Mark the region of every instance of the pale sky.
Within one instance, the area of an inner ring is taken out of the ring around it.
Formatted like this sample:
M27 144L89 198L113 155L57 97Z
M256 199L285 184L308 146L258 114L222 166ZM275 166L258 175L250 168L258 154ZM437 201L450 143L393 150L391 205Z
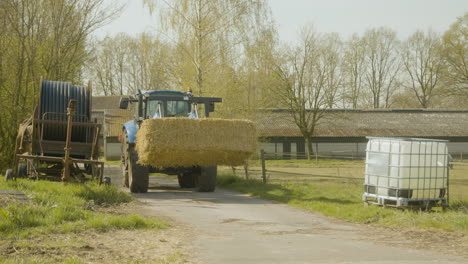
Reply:
M383 26L389 27L397 32L400 39L404 39L418 29L427 29L431 28L437 32L444 32L456 19L468 11L468 0L269 0L273 16L278 26L279 37L282 41L293 42L297 37L297 32L300 27L311 22L319 32L336 32L347 39L352 33L363 33L369 28ZM101 38L108 34L114 35L119 32L125 32L131 34L135 34L146 31L156 31L158 18L150 16L148 9L142 5L143 0L105 0L109 3L128 3L122 14L114 21L95 32L96 36Z

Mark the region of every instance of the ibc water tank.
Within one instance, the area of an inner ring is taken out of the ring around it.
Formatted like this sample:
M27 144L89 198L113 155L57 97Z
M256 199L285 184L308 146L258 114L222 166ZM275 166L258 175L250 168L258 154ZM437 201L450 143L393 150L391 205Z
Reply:
M409 138L392 138L368 137L368 142L366 152L365 191L363 197L364 201L374 201L383 205L410 206L412 205L433 206L440 201L445 202L447 188L448 166L449 157L447 147L447 141L441 140Z

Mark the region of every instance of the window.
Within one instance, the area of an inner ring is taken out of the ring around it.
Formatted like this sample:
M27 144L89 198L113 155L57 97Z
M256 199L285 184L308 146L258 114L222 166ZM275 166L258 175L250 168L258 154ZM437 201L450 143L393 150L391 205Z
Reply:
M146 111L147 112L146 117L149 118L157 118L161 117L160 112L159 113L160 109L162 112L163 106L162 101L154 100L149 100L147 104Z
M165 116L168 117L187 117L189 113L189 109L188 104L186 101L167 101L167 112Z

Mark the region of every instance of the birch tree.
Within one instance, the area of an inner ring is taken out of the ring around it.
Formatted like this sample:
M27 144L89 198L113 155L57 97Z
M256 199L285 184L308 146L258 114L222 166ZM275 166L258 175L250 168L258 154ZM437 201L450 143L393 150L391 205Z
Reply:
M238 57L232 55L248 35L253 27L267 14L265 1L238 0L143 0L153 12L158 9L164 30L172 32L165 35L177 45L177 51L181 53L183 58L188 58L194 72L188 76L181 76L183 85L193 87L196 94L202 95L216 89L210 82L214 80L219 72L224 60L233 67L236 62L232 61ZM186 67L187 63L180 63L181 67Z

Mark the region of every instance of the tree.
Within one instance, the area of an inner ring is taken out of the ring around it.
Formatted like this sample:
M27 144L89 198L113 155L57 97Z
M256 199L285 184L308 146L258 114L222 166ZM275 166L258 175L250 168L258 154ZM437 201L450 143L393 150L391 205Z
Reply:
M307 158L310 159L313 151L311 138L316 128L321 120L324 116L327 107L334 104L334 100L330 96L335 88L333 80L333 76L330 72L330 64L333 64L333 50L328 47L329 42L322 37L309 26L305 26L300 32L300 41L298 45L291 50L287 50L283 61L279 61L277 67L277 76L281 81L276 90L280 100L289 109L293 119L300 131L305 141Z
M93 44L93 58L89 63L86 69L89 76L96 80L95 87L96 92L106 95L114 95L133 94L139 90L164 90L171 89L173 77L171 70L171 60L172 50L169 46L150 34L144 33L134 37L121 33L113 37L105 37L103 40L97 41Z
M409 78L410 86L422 108L427 108L431 105L434 94L439 85L439 82L442 75L442 60L440 56L441 40L439 35L432 31L425 33L421 31L417 31L407 39L403 46L402 57L404 68Z
M0 147L3 151L0 155L0 166L4 167L11 162L14 154L15 139L19 123L32 114L37 101L40 78L65 81L81 82L82 67L88 54L85 48L89 34L95 29L109 20L115 10L114 8L105 8L102 0L1 0L0 5L0 101Z
M366 70L364 78L368 90L371 96L370 101L373 108L390 107L390 100L395 90L398 75L400 68L400 62L398 54L398 43L395 32L386 28L370 29L364 34L363 39L365 47L365 60Z
M468 95L468 13L465 13L463 17L458 18L456 22L450 26L443 36L443 49L442 54L445 62L444 81L451 89L450 94L463 95Z
M175 36L171 37L176 44L176 51L181 59L188 59L193 68L193 72L186 68L188 63L181 60L177 63L185 70L179 70L183 85L193 87L196 94L202 95L216 89L214 84L220 83L216 76L223 75L222 71L230 71L221 67L226 65L234 69L237 49L235 50L249 35L253 27L263 20L260 18L266 16L267 12L265 1L236 0L143 0L153 12L158 6L160 16L166 31L171 30Z
M344 99L345 105L347 105L354 109L358 108L360 105L361 97L364 84L364 75L366 70L365 57L366 52L364 40L357 35L358 34L353 34L349 41L345 45L343 63L343 76L345 89L344 92Z
M343 77L342 72L342 43L338 34L336 33L330 33L322 36L319 43L320 49L320 57L319 62L323 62L323 67L326 81L325 86L325 91L326 103L328 108L333 108L338 99L338 91L342 84Z

